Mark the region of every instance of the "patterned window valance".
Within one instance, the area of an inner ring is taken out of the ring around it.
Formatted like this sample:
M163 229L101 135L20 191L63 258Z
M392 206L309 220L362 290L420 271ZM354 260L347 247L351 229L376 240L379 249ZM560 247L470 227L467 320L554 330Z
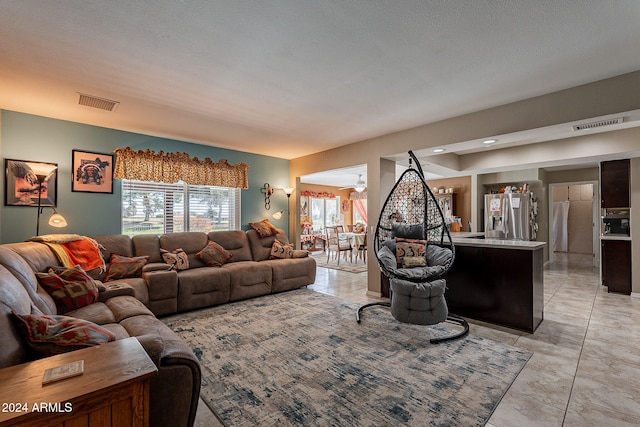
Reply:
M126 148L119 148L115 150L117 156L114 171L114 178L145 181L172 183L182 181L191 185L205 185L248 189L247 171L249 166L243 163L232 165L224 159L215 162L209 158L201 160L196 157L191 157L186 153L165 153L161 150L158 154L151 150L141 150L135 151L128 147Z
M332 199L337 197L334 193L324 192L317 192L305 190L300 193L302 197L308 196L306 197L323 198L327 198Z
M350 192L349 199L350 200L366 200L367 198L367 192L365 191L361 192L357 192L353 191L355 192Z

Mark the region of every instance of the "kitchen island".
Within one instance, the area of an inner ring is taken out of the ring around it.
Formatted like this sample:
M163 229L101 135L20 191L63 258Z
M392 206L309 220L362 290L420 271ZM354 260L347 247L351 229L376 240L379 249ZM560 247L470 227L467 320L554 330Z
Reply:
M447 285L446 298L450 312L466 317L533 333L543 320L544 291L543 280L543 249L547 242L485 239L483 233L461 233L451 233L456 252L455 261L452 268L446 275Z

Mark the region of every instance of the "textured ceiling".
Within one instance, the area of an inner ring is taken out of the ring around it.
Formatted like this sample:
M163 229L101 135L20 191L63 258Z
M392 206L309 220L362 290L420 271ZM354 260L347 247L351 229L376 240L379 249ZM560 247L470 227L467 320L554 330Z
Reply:
M562 0L519 1L271 0L180 1L174 0L79 0L73 1L3 0L0 7L0 108L290 159L360 140L630 72L640 69L640 1ZM121 102L113 113L77 105L78 92Z

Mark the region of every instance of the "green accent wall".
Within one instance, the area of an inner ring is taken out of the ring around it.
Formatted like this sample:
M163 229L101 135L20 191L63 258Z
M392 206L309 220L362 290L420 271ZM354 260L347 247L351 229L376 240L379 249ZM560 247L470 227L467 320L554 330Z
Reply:
M111 153L117 148L148 149L167 152L184 152L201 159L208 157L215 161L225 159L232 164L243 162L248 165L249 188L241 191L241 229L248 229L248 222L268 218L278 228L288 229L286 214L279 220L272 219L271 214L287 208L287 198L283 191L276 191L271 198L271 208L268 212L264 206L264 196L259 190L267 181L272 187L281 188L289 184L289 160L227 149L82 124L10 111L2 109L0 143L0 152L4 166L4 159L50 162L58 164L57 209L67 220L68 226L64 228L50 227L47 222L53 210L45 208L40 225L40 234L69 233L88 235L116 234L121 232L121 180L114 180L114 194L71 192L71 158L73 149L102 153ZM5 243L23 241L36 234L37 211L36 207L6 206L4 202L0 210L0 242ZM6 175L2 174L2 192L6 191Z

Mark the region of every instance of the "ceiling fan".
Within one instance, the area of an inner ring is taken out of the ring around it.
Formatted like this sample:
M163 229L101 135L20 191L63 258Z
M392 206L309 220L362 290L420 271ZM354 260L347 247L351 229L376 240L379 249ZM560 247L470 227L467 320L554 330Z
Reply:
M339 188L339 190L350 189L356 189L354 190L360 193L360 192L364 191L366 187L366 183L361 179L362 175L358 174L358 179L354 185L347 186Z

